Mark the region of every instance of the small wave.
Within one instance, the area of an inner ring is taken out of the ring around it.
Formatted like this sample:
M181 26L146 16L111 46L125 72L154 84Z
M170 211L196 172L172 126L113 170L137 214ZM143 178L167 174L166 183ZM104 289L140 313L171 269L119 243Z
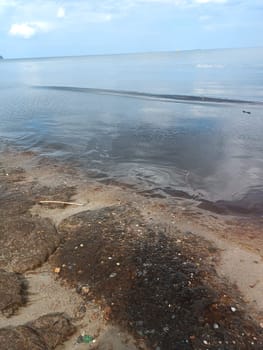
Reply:
M205 69L213 69L211 68L219 69L223 69L225 66L221 64L198 64L197 63L196 68Z
M169 94L160 94L141 92L125 90L102 89L94 88L88 88L65 86L33 86L33 88L52 90L65 91L77 92L93 94L111 95L127 97L133 98L150 99L167 102L182 103L210 103L236 104L242 104L259 105L263 105L263 102L255 101L222 98L202 96L189 95Z

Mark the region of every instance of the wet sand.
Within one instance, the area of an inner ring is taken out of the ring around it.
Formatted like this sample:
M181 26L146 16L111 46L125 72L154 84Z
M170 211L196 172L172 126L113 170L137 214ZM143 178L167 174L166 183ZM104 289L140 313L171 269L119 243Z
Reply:
M5 349L191 349L261 349L263 345L263 297L263 250L262 217L225 215L207 211L191 198L173 197L161 198L117 182L104 183L98 178L93 178L64 164L57 164L47 159L39 158L37 154L7 150L0 158L1 255L0 262L1 298L0 339ZM45 335L55 324L59 324L59 337L53 337L49 343ZM11 335L22 334L22 343L2 342ZM48 203L40 204L43 200L79 203L81 206ZM83 335L91 336L89 344L84 343ZM45 319L36 320L48 314Z

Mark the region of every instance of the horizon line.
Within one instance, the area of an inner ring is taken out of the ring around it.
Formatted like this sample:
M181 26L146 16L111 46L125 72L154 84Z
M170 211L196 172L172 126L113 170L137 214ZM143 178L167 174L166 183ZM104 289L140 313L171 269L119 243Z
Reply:
M263 46L254 46L252 47L225 47L209 48L182 49L167 50L155 51L136 51L132 52L110 53L101 53L72 55L58 56L41 56L23 57L5 58L4 56L0 56L3 58L0 61L24 60L39 59L39 60L44 59L56 59L60 58L87 57L110 56L114 56L137 55L158 54L179 53L195 51L205 51L228 50L251 49L263 49Z

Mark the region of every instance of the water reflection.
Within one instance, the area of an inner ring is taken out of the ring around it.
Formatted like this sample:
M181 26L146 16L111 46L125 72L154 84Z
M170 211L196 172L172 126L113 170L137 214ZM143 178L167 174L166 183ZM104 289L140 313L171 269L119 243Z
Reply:
M138 184L147 189L163 188L166 194L176 190L185 191L191 195L213 201L226 200L238 201L244 197L247 202L259 202L255 195L262 193L263 163L263 140L261 134L263 127L263 116L262 107L249 105L250 116L242 113L243 105L207 104L176 104L119 96L88 94L77 91L41 90L28 87L30 84L97 87L103 89L124 89L154 93L182 94L259 100L262 95L260 79L262 70L249 75L250 69L246 68L241 74L240 66L229 79L229 64L225 62L210 62L199 57L188 61L189 65L175 62L175 55L167 56L150 61L145 57L134 63L134 57L125 60L121 58L79 59L77 71L74 59L67 60L27 61L0 65L1 80L0 84L2 101L0 108L1 123L0 136L27 149L34 150L46 155L73 162L88 170L95 170L114 178ZM220 68L200 69L200 64L221 64ZM245 84L240 83L249 76L251 80Z

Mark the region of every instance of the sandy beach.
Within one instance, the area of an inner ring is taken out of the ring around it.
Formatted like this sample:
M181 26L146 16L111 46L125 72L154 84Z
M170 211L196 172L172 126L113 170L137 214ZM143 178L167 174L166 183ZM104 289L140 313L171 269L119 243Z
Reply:
M259 217L224 215L202 209L194 199L176 197L160 198L150 193L140 191L124 183L111 181L105 183L66 164L59 164L30 152L22 152L9 149L1 153L0 164L1 192L0 197L1 215L0 296L0 337L1 349L55 349L64 350L101 349L105 350L116 349L181 349L263 349L263 344L263 218ZM53 202L66 202L71 204L63 204Z

